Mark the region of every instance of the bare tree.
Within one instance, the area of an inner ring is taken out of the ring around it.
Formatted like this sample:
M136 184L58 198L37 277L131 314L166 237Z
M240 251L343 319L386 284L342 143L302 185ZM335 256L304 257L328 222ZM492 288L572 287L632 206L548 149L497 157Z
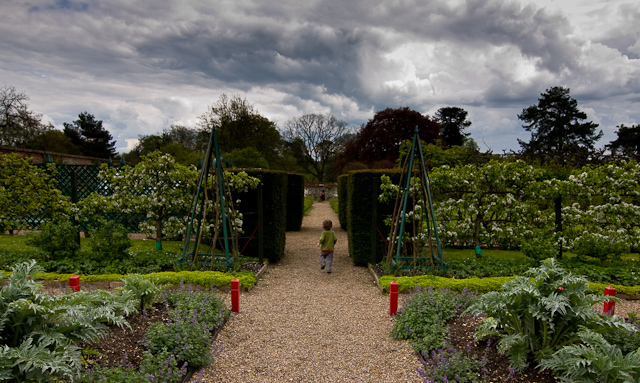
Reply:
M347 124L331 115L313 114L307 114L290 120L285 123L283 135L285 139L291 145L296 156L299 162L320 182L324 181L325 171L327 166L332 158L340 147L340 139L347 131Z
M24 93L17 93L15 87L3 86L0 90L0 145L19 147L23 147L29 140L44 133L49 130L53 130L53 126L49 125L45 125L41 123L42 115L29 110L26 102L30 98Z

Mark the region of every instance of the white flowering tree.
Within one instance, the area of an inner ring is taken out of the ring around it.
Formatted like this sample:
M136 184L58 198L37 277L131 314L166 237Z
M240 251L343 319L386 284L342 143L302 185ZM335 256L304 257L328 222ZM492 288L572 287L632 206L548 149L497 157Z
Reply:
M195 166L188 167L178 164L172 156L156 151L142 158L141 162L134 167L125 166L121 168L111 167L104 165L99 174L100 179L107 181L113 193L105 196L93 193L78 204L80 215L84 218L92 218L103 213L136 214L144 214L148 219L139 225L142 231L155 236L156 241L161 242L165 234L177 235L183 232L197 176Z
M532 251L539 251L543 244L556 248L560 243L570 251L599 258L603 260L613 255L640 249L640 164L636 162L625 162L600 166L588 166L574 172L564 179L555 178L549 173L520 161L510 162L495 160L479 166L471 165L452 167L444 166L432 169L430 175L440 239L448 245L487 244L520 246L533 244ZM559 198L562 202L562 232L556 233L555 202ZM398 187L383 180L381 187L383 193L394 193Z
M545 211L541 211L538 204L540 196L533 187L541 176L541 171L521 161L509 162L493 160L480 166L467 165L450 168L446 166L432 170L431 177L434 195L438 195L439 201L434 203L437 217L440 223L440 235L443 241L452 245L470 243L475 245L495 243L516 245L537 225L542 225L547 219Z
M409 251L406 247L410 247L413 254L414 262L417 262L419 250L428 247L430 250L439 245L435 243L435 236L429 215L430 207L426 190L420 177L411 177L408 187L407 194L407 210L405 213L400 208L395 212L395 216L388 216L385 220L385 224L390 227L391 235L396 237L394 238L388 237L387 240L394 246L390 246L387 256L387 263L391 265L394 252L394 247L400 240L406 245L401 247L406 256ZM381 193L378 198L379 202L388 203L402 196L405 192L397 185L393 184L390 177L382 174L380 188ZM403 213L406 226L401 229L400 222L402 218ZM400 201L396 201L396 206L399 207Z
M611 164L595 167L585 167L570 176L568 181L576 196L575 202L563 208L563 218L566 229L564 230L570 249L586 255L593 255L602 260L612 254L619 254L632 248L636 249L640 247L640 165L636 162L623 162L619 164Z
M252 189L257 188L260 182L258 178L250 176L244 171L236 172L224 171L224 179L228 194L231 195L234 193L245 193ZM239 199L234 201L232 198L227 198L225 209L226 216L230 218L231 225L233 230L238 233L245 233L242 229L243 223L243 215L235 207L241 203ZM208 214L205 221L205 227L208 232L212 232L217 227L221 225L219 210L219 206L215 206L215 201L214 196L210 196L206 203L206 211L215 214ZM207 178L207 188L211 191L216 190L216 186L217 182L215 174L209 174Z

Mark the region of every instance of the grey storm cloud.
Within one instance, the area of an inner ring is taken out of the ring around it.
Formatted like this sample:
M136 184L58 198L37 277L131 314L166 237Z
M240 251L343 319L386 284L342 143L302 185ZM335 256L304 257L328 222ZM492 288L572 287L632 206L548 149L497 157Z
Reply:
M0 7L0 85L11 85L31 96L33 109L50 117L57 126L75 119L84 109L109 123L118 137L131 142L140 134L156 132L172 123L192 124L222 92L243 94L248 100L260 106L259 111L280 123L308 112L332 113L358 127L377 111L389 107L407 106L431 115L441 106L456 105L470 110L472 137L490 137L497 147L514 146L523 133L516 116L523 108L536 102L541 92L554 85L571 86L572 96L579 98L602 125L609 125L609 140L616 123L638 123L637 101L640 94L640 12L633 1L617 0L609 15L615 22L607 24L595 38L580 32L571 15L534 5L542 0L503 1L497 0L301 1L220 0L216 1L133 0L7 0Z

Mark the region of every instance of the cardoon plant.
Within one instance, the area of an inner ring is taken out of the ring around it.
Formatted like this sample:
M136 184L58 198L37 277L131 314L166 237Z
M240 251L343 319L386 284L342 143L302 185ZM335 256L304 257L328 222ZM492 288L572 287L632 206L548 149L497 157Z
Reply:
M585 278L573 275L557 265L554 259L543 260L541 267L528 270L524 276L520 276L505 284L502 292L492 292L484 295L466 311L477 315L486 313L488 317L477 329L475 336L479 340L493 335L499 337L497 351L508 356L511 366L518 370L523 370L527 365L531 356L538 362L550 356L561 347L576 343L579 339L577 332L581 327L597 330L602 330L607 327L632 327L618 318L600 314L591 307L596 304L612 298L587 294L588 283Z

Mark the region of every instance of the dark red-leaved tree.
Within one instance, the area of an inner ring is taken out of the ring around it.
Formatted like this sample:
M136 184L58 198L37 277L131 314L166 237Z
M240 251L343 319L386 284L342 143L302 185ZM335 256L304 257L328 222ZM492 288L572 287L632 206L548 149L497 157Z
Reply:
M344 152L339 155L336 166L341 169L351 163L359 162L371 167L381 163L394 164L399 156L399 150L402 142L413 137L416 126L418 127L420 139L427 143L432 143L439 137L440 126L437 122L422 114L406 107L396 109L388 108L379 112L360 129L355 138L346 143Z

